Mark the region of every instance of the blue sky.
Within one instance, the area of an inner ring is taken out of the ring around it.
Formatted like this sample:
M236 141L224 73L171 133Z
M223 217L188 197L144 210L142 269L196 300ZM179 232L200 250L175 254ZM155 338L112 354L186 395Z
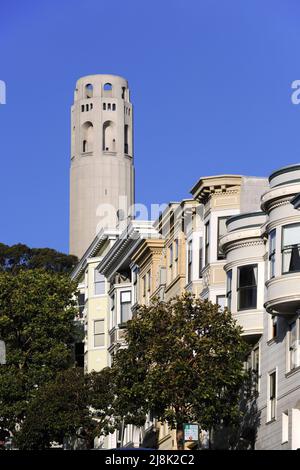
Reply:
M189 196L189 190L200 176L221 173L232 173L264 176L279 167L299 161L300 107L291 103L291 82L300 78L300 60L299 55L300 31L299 25L300 3L296 0L153 0L88 0L0 0L0 79L7 83L7 105L0 105L1 213L0 241L9 244L20 242L36 247L49 246L64 251L68 251L68 227L70 111L75 83L80 76L97 73L115 73L128 78L135 115L136 201L142 203L161 203Z

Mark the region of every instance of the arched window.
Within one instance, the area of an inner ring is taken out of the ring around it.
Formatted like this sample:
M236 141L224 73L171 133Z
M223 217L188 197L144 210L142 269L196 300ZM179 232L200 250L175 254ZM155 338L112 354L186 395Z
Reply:
M93 151L93 139L94 141L93 134L93 126L91 122L87 120L82 126L82 152L84 153Z
M91 84L87 84L85 87L85 98L92 98L93 96L93 85Z
M110 83L105 83L103 89L105 90L103 91L108 91L112 90L112 84Z
M103 151L115 152L116 150L115 128L115 124L111 121L106 121L103 125Z

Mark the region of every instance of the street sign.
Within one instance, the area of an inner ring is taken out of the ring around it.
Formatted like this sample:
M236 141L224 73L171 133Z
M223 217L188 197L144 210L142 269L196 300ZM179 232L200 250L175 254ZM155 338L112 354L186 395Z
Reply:
M0 365L2 365L6 364L6 353L5 342L2 340L0 340Z
M198 443L199 437L199 429L198 424L184 424L184 440L187 441L197 441Z

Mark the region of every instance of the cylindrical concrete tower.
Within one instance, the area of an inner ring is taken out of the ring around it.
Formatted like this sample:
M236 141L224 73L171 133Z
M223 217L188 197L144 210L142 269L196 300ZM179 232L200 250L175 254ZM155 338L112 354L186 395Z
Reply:
M77 81L71 115L71 159L70 182L70 253L81 257L87 249L101 228L115 228L122 219L125 224L131 206L134 204L133 132L133 110L129 98L128 83L124 78L112 75L92 75L81 78Z

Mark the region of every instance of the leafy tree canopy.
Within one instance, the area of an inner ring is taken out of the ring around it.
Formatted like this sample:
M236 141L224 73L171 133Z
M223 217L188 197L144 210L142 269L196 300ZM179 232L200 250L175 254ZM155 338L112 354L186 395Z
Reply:
M64 254L50 248L30 248L23 244L18 244L10 246L0 243L0 271L10 272L15 274L22 269L43 269L48 271L61 272L67 273L72 271L78 260L76 256Z
M141 306L132 320L128 322L126 337L128 348L118 352L113 365L117 395L116 409L121 416L125 416L126 421L137 424L138 418L142 419L145 412L151 410L159 420L167 422L179 431L184 423L197 422L202 430L209 430L222 424L228 425L238 422L240 415L239 401L241 387L246 379L243 364L248 347L241 337L241 330L227 309L223 311L219 306L207 301L202 301L189 294L184 295L168 302L162 302L157 299L153 301L149 307Z
M82 368L72 368L58 374L54 382L43 385L39 392L29 405L25 419L14 441L20 450L42 450L51 448L51 443L55 442L60 445L64 444L71 448L74 444L78 448L88 448L93 447L94 437L107 434L113 427L111 402L113 401L113 391L111 369L107 368L84 376Z
M54 379L57 373L73 365L74 318L77 310L74 295L76 291L76 286L66 274L35 270L21 270L16 276L10 272L0 272L0 338L4 340L6 345L6 365L0 367L0 427L14 431L15 425L20 423L24 418L30 400L36 396L37 391L41 385Z

